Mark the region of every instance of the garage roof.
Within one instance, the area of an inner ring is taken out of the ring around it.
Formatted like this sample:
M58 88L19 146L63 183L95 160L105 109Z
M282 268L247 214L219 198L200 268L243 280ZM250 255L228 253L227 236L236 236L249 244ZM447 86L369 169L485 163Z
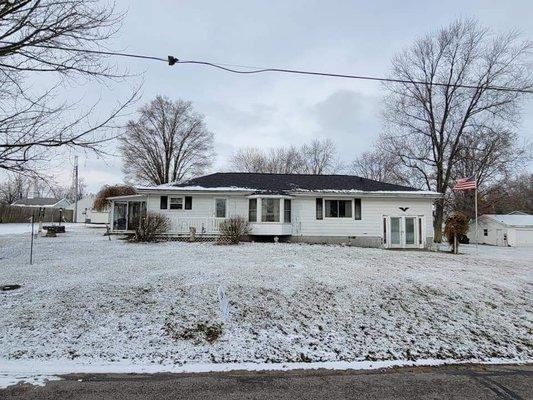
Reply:
M525 215L515 214L487 214L483 217L487 217L497 222L510 227L533 227L533 215L523 214Z

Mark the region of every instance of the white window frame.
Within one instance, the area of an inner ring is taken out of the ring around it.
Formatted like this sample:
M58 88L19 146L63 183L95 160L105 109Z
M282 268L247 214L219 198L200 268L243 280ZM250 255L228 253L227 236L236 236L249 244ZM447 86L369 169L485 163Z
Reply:
M215 218L219 219L223 219L227 218L228 212L228 199L224 197L216 197L214 200L214 214ZM217 216L217 201L220 201L218 200L223 200L225 205L224 210L224 216L222 217Z
M284 199L282 197L276 196L263 196L265 197L261 197L261 207L259 211L258 212L258 223L265 224L278 224L283 223L283 218L284 208L283 210L284 205L282 204ZM268 199L277 200L278 202L278 214L279 220L277 221L263 221L263 208L266 204L265 200L270 200Z
M323 217L324 220L328 219L333 220L345 220L354 219L354 202L352 198L324 198L322 207ZM329 217L325 214L327 214L326 205L325 207L326 201L349 201L351 205L351 216L347 217Z
M168 210L173 211L183 211L184 209L184 197L182 196L168 196ZM181 208L172 208L172 199L180 199L181 201Z

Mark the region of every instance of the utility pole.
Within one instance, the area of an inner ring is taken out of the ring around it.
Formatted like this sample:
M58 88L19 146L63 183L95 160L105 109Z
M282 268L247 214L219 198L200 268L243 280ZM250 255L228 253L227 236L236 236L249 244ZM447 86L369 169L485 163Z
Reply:
M76 154L75 158L74 173L74 189L75 191L74 196L75 200L74 215L73 222L76 223L77 221L77 214L78 194L78 157Z

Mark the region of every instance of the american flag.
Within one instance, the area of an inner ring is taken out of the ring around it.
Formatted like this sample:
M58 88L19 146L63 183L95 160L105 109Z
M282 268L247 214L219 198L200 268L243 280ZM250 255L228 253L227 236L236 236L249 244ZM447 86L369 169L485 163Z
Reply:
M455 185L452 190L464 190L475 189L476 187L476 181L474 177L467 177L469 178L464 178L458 179Z

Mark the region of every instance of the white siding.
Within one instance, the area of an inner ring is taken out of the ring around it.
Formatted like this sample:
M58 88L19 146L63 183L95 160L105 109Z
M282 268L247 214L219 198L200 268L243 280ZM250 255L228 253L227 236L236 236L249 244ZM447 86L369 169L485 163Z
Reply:
M533 228L509 228L509 232L508 237L510 247L511 246L517 246L528 247L533 246Z
M361 198L361 220L355 220L353 209L351 218L325 218L321 220L316 220L316 197L296 196L292 200L292 235L306 237L365 237L382 238L383 234L383 216L422 216L424 224L422 234L424 243L426 238L433 236L432 217L433 199L378 198ZM183 224L196 219L201 226L211 224L215 216L215 198L227 198L227 217L240 216L248 219L248 195L231 195L197 194L186 194L192 197L192 210L160 210L160 195L147 195L147 210L161 213L167 216L171 222L171 232L184 232ZM170 197L185 197L185 194L168 195L170 205ZM272 224L272 226L285 224L259 223L251 225L254 226ZM255 229L258 234L267 234L260 229ZM284 229L283 232L290 233L291 229ZM408 208L405 212L399 207ZM282 234L280 229L276 234ZM280 215L283 219L283 211Z
M192 208L189 210L184 209L178 210L172 210L168 209L164 210L160 210L160 195L147 195L147 210L150 211L160 213L168 217L171 222L171 232L181 232L183 228L179 225L181 221L189 221L198 220L201 225L202 222L207 223L215 217L215 198L226 198L226 211L227 217L240 216L248 219L248 199L240 194L240 196L203 194L186 194L192 197ZM185 194L173 194L168 196L168 207L170 204L170 197L185 197Z
M95 199L95 195L90 195L78 200L77 205L77 220L74 222L85 223L87 219L92 223L100 224L109 223L109 212L99 212L93 211L92 206ZM74 210L75 204L76 203L72 203L68 208Z
M425 216L425 237L433 236L432 217L432 200L428 199L375 198L361 198L361 221L353 218L325 218L321 220L316 220L316 197L299 197L293 201L293 224L294 222L293 234L305 236L364 236L383 237L383 216ZM410 207L404 212L398 207Z

